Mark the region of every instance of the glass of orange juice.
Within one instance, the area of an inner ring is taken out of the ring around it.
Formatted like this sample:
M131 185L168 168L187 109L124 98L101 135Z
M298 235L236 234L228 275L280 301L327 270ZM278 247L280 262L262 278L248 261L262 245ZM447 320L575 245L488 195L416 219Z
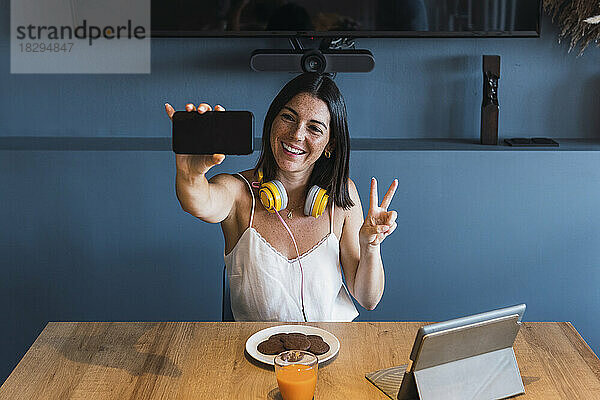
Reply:
M276 377L280 393L281 393L283 400L309 400L313 399L317 381L318 364L318 360L316 356L309 352L297 350L290 350L281 353L275 357L274 361Z

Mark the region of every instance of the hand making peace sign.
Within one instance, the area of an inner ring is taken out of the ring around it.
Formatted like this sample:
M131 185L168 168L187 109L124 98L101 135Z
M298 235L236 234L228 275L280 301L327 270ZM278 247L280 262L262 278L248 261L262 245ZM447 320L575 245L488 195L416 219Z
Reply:
M396 222L397 212L393 210L387 211L398 185L398 179L394 180L384 197L380 207L378 204L377 181L374 177L371 181L370 201L369 210L362 226L359 232L360 243L374 246L378 245L388 236L394 231L397 226Z

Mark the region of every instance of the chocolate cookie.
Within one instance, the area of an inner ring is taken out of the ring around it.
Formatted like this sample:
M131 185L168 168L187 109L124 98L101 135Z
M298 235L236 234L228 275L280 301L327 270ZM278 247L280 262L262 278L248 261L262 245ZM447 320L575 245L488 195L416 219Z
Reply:
M268 355L275 355L280 353L284 351L284 346L281 341L277 339L273 340L269 339L258 344L257 349L260 353Z
M301 336L292 336L292 334L288 334L282 341L284 346L286 350L308 350L311 344L309 340L307 339L305 335Z
M316 335L310 335L309 334L308 339L310 343L310 347L308 351L316 355L321 355L327 353L330 349L330 347L320 336Z
M287 335L287 333L278 333L278 334L271 335L269 339L272 340L283 340Z
M285 335L288 337L301 338L305 338L308 336L302 333L296 332L292 332L294 333L289 333Z

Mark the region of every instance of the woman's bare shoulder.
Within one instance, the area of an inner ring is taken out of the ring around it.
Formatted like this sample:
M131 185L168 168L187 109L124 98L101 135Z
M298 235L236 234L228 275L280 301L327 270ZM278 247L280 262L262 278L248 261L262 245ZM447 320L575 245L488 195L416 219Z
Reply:
M348 178L348 187L350 196L352 196L359 193L358 192L356 186L354 182L351 178Z
M353 203L353 206L343 210L344 217L345 221L350 220L357 221L361 219L360 216L362 216L362 206L359 194L356 185L352 179L348 178L348 193L350 198Z
M239 172L251 183L255 180L258 179L254 174L255 170L253 169L249 169L247 170Z
M239 196L248 191L248 186L246 182L236 173L221 173L216 175L209 179L209 182L217 184L224 186L236 199L240 197ZM252 169L248 170L242 171L239 173L250 182L252 182L253 170Z
M352 179L348 178L348 190L350 198L353 201L354 205L351 209L357 206L361 207L360 206L361 204L359 194L355 184Z

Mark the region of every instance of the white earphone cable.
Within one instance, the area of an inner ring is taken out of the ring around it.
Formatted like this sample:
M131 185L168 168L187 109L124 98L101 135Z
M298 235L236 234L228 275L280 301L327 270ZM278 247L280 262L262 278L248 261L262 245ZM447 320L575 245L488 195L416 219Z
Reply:
M283 224L290 235L294 244L298 256L297 260L300 268L301 276L301 302L302 312L304 320L304 322L307 322L307 319L304 306L303 287L303 271L302 266L300 260L300 256L296 241L291 231L288 226L280 215L278 211L275 210L275 212L282 223Z

